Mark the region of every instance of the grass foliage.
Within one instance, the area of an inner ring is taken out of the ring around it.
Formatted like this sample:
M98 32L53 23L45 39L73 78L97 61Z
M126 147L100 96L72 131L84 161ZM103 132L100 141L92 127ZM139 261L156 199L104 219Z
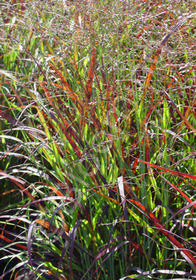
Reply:
M0 260L4 267L1 272L0 279L81 279L196 279L196 220L195 216L196 200L196 158L195 140L196 126L196 101L195 97L196 79L196 54L195 50L196 16L196 1L134 1L124 0L112 1L108 0L92 1L45 0L27 1L1 1L0 34L0 184Z

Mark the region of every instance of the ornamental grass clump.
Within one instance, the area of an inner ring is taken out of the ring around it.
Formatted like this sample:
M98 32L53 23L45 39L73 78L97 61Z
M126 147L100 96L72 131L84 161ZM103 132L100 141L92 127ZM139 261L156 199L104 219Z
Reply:
M196 66L195 40L196 12L194 1L187 1L186 5L168 1L96 1L38 1L28 2L15 0L2 2L0 35L0 176L1 191L0 196L0 258L2 265L0 279L88 279L196 279L195 208L196 152L195 148L196 118L195 108Z

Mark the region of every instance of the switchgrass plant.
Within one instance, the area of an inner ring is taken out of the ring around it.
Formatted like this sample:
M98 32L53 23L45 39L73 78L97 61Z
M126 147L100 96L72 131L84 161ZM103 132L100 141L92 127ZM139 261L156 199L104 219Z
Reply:
M0 158L1 205L0 224L0 256L3 267L0 279L65 279L196 279L195 208L196 168L195 134L196 130L195 113L195 67L195 38L196 16L195 1L123 1L20 1L15 0L1 2L0 85L0 141L1 145Z

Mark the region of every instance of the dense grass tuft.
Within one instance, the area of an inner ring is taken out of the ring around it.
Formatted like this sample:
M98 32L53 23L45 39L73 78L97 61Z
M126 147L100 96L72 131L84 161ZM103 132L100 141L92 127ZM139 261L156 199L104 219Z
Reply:
M0 34L0 200L0 261L2 265L0 279L120 279L196 279L195 207L196 153L195 144L196 122L195 101L196 75L196 54L195 50L196 10L195 1L117 1L24 1L1 1Z

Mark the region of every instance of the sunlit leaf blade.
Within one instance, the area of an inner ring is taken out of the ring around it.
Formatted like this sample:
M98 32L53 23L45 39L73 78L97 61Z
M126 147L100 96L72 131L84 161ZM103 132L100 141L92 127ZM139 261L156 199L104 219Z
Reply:
M149 218L154 224L162 233L162 234L166 236L169 240L179 251L183 256L191 265L191 266L196 267L196 260L192 254L187 251L187 249L179 242L177 240L170 232L170 231L165 228L154 215L154 214L149 211L146 207L141 204L141 203L131 199L127 200L131 203L132 203L139 207L145 216Z
M146 80L145 81L144 90L140 104L140 107L142 107L146 94L152 78L153 73L157 63L159 57L161 53L163 47L174 32L180 28L184 23L187 19L186 16L185 18L180 21L180 22L175 25L171 32L167 34L161 42L159 47L157 49L153 58L153 61L151 65L147 74Z
M160 170L168 172L175 175L180 176L187 178L196 180L196 175L186 174L179 172L175 171L162 167L158 166L142 160L140 159L137 160L147 165L151 166Z

